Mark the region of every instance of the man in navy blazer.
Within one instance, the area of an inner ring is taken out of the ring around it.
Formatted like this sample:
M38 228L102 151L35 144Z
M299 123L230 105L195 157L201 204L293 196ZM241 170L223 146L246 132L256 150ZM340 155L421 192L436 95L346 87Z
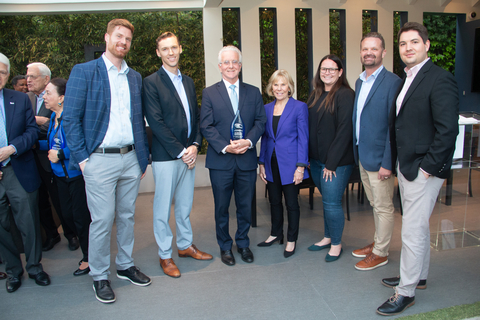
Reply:
M138 286L148 286L152 280L142 273L134 265L132 255L134 240L134 215L140 180L144 176L148 162L148 145L142 108L141 92L142 80L140 74L129 68L123 59L130 49L134 28L130 22L124 19L115 19L109 22L105 36L107 50L99 59L74 66L69 77L65 96L63 122L71 154L70 165L82 171L85 180L88 205L92 219L89 235L89 262L90 274L93 278L96 298L103 303L111 303L115 301L115 295L108 280L110 261L110 241L113 221L116 221L118 253L116 257L117 277L127 280Z
M396 99L396 105L391 111L389 120L392 146L392 160L398 160L397 173L403 208L402 225L402 246L400 262L400 277L382 279L382 285L395 288L395 294L377 309L377 313L389 316L399 314L415 303L415 289L425 289L430 260L430 241L429 220L445 178L449 177L458 129L458 112L459 108L458 89L455 79L451 73L437 66L428 58L429 42L427 29L421 24L414 22L408 22L398 31L399 55L405 64L406 79Z
M37 201L38 201L38 189L40 185L40 178L36 166L32 149L38 137L38 130L29 98L26 94L4 88L9 76L10 70L9 59L0 52L0 204L0 254L5 262L8 278L6 284L7 292L15 292L21 285L21 278L24 273L19 253L10 232L10 208L14 221L22 235L26 262L26 270L31 278L39 285L45 286L50 284L50 278L44 271L41 263L42 249Z
M200 128L203 135L209 143L206 160L206 166L209 170L215 204L215 216L217 241L220 247L222 262L230 266L235 264L235 259L231 250L233 242L229 232L229 208L232 192L235 192L237 224L237 231L235 235L235 241L242 260L249 263L253 262L253 253L250 251L248 233L251 223L252 202L255 188L257 163L257 154L255 146L265 129L266 116L260 92L257 88L240 81L239 76L242 63L242 56L240 50L233 46L226 46L220 50L218 57L219 68L223 79L219 82L203 90L200 120ZM243 139L233 140L231 136L231 127L237 111L243 121L244 133Z
M375 232L372 243L360 249L352 251L352 256L364 258L354 266L358 270L371 270L384 265L388 263L388 252L394 225L394 207L393 203L394 183L394 176L392 176L392 167L390 141L388 122L389 113L402 80L394 74L386 70L383 65L383 59L386 53L384 40L382 34L375 32L364 35L360 44L360 50L361 61L366 70L361 73L355 84L355 100L353 116L353 136L355 161L359 166L364 189L372 207L375 224Z
M190 214L193 202L195 173L195 163L198 151L202 141L199 124L200 112L198 108L194 84L192 79L180 72L178 65L182 48L177 37L172 32L165 32L156 39L157 47L156 52L162 61L162 67L155 73L145 78L143 89L143 106L146 118L153 134L152 143L152 167L155 183L155 193L153 207L154 232L156 241L159 247L160 264L165 274L178 279L181 275L172 258L172 242L173 236L169 223L172 199L175 199L176 240L179 257L190 257L200 260L211 260L212 256L197 249L193 242L193 233L190 221Z

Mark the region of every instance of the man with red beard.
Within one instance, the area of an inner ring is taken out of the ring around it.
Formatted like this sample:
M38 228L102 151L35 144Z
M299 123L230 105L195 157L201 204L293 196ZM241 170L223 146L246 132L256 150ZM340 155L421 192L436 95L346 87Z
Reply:
M148 147L141 99L142 79L139 73L129 68L124 59L130 48L134 29L133 25L125 19L115 19L109 22L105 36L106 51L99 59L75 66L70 75L65 96L63 119L64 127L70 148L70 165L83 173L86 186L87 200L92 219L89 235L89 254L88 258L90 273L94 281L93 288L97 299L104 303L113 303L116 299L108 279L110 263L110 237L114 220L116 221L118 253L115 260L118 278L128 280L137 286L148 286L152 281L134 265L132 255L134 240L134 221L135 205L141 179L144 175L148 164Z

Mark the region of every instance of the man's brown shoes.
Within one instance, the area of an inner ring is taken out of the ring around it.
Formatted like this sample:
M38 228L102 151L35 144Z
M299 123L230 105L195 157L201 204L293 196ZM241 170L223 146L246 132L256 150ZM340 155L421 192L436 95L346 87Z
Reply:
M209 260L213 259L213 256L207 253L201 251L197 249L197 248L193 243L190 247L184 250L178 250L178 253L179 257L191 257L198 260Z
M354 250L352 253L353 256L360 258L364 258L369 254L371 253L374 247L374 243L372 243L362 248Z
M170 259L161 259L160 257L160 264L165 274L171 277L175 278L179 278L181 275L181 274L178 268L175 264L173 260L174 259L168 258Z

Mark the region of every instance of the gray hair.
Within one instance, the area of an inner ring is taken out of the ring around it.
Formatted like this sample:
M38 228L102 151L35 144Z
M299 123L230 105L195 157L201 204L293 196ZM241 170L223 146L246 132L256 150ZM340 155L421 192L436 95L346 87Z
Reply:
M31 64L27 65L27 69L31 67L37 67L39 71L42 76L47 76L51 78L51 72L49 68L43 63L39 62L35 62L33 63L29 63Z
M236 47L232 45L227 45L229 46L225 46L219 51L218 58L218 64L221 64L222 62L222 56L223 52L230 51L234 51L238 54L239 58L239 62L241 65L242 61L242 54L240 50Z
M7 72L10 73L10 63L8 58L2 53L0 53L0 63L2 63L6 65L7 67Z

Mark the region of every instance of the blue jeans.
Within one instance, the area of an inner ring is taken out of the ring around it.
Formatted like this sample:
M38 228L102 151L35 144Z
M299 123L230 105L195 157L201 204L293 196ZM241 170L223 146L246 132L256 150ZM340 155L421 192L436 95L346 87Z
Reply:
M324 238L331 238L332 245L337 245L341 244L341 239L344 227L345 220L342 205L342 198L353 168L353 165L338 166L335 172L337 177L332 176L332 181L323 179L323 169L325 168L325 164L315 159L310 159L310 166L312 179L322 195L322 199L324 212Z

